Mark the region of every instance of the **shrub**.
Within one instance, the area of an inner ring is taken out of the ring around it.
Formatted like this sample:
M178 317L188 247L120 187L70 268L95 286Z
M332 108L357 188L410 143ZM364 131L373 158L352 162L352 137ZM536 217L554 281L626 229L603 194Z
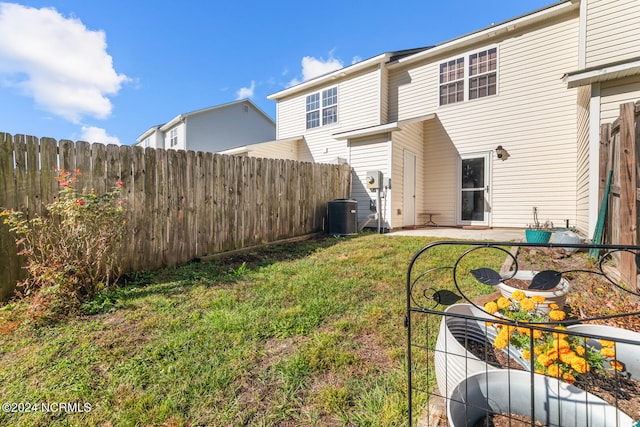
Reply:
M17 237L16 244L20 254L26 258L25 268L29 276L17 284L16 293L18 297L33 296L33 302L57 312L67 312L83 300L106 288L112 287L119 278L121 271L120 251L126 228L126 213L122 192L123 182L117 181L112 191L99 195L92 191L82 195L74 186L78 172L74 174L60 169L57 174L60 189L59 196L51 203L46 206L46 214L29 216L23 212L12 210L5 210L0 213L4 218L4 222Z

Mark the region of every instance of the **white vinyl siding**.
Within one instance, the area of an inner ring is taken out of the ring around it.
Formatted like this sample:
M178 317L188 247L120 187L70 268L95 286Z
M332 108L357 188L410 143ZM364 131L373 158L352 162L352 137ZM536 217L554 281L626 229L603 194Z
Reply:
M588 0L587 9L586 56L586 68L637 57L640 53L640 1L634 0L630 1L614 0Z
M538 206L542 220L549 219L562 226L566 218L574 222L576 217L576 90L568 90L560 78L568 70L576 69L578 62L578 19L576 13L570 17L511 36L498 43L499 95L439 107L438 65L448 58L436 58L408 69L398 68L391 72L390 107L398 109L389 113L390 120L401 120L433 113L437 114L437 125L427 122L425 126L425 181L427 198L425 206L427 210L441 212L440 220L446 224L452 224L455 219L456 175L457 153L463 154L490 151L502 144L511 157L506 161L493 160L491 183L492 227L522 227L531 222L532 206Z
M577 110L577 138L576 183L576 222L569 225L575 226L580 230L588 233L589 212L589 128L590 116L589 109L591 90L589 86L578 88Z
M309 94L321 91L325 88L318 88L284 99L278 100L278 139L284 139L310 133L325 132L329 134L371 126L380 124L380 74L377 67L373 68L327 87L337 86L339 99L338 108L338 125L332 125L328 131L322 127L306 130L306 98Z
M350 141L350 156L349 163L353 169L351 197L358 201L358 224L362 223L372 211L370 211L370 202L377 199L377 192L371 192L367 186L366 175L368 171L380 170L385 177L390 177L390 162L389 158L390 148L389 135L385 134L366 138L357 139ZM378 212L382 214L383 221L382 226L386 228L390 226L389 221L389 212L391 208L390 198L386 203L383 198L378 207ZM377 221L369 224L370 227L377 227ZM391 197L391 191L388 191L388 197Z
M186 135L186 127L184 123L180 123L165 132L164 133L164 147L168 149L186 149L185 143ZM176 137L175 138L175 143L172 143L172 138Z
M299 160L299 155L298 151L299 141L292 140L294 141L277 141L255 144L247 147L247 155L253 157L258 157L276 159L295 160Z
M601 115L600 124L611 123L619 116L620 108L620 104L640 101L640 77L636 77L617 81L603 83L601 86Z
M425 199L424 180L420 179L424 174L424 135L423 130L424 126L424 122L418 122L407 124L402 126L402 130L393 133L393 147L392 156L393 164L392 185L393 191L391 205L391 228L398 228L403 226L404 213L403 209L404 193L404 150L407 150L416 155L416 196L415 209L417 220L421 219L420 214L425 212L424 203Z

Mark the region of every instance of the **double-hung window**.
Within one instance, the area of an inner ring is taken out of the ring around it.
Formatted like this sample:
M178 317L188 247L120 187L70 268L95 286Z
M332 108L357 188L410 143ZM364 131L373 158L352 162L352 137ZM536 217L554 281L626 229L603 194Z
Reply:
M497 47L473 53L440 64L439 71L439 101L441 106L475 99L497 94Z
M170 132L170 146L173 147L177 145L178 143L178 133L177 128L173 128Z
M334 87L311 94L306 97L306 128L310 129L335 123L337 123L338 111L338 100L337 87Z
M469 99L474 99L496 94L497 74L497 49L493 48L488 50L476 53L469 56Z

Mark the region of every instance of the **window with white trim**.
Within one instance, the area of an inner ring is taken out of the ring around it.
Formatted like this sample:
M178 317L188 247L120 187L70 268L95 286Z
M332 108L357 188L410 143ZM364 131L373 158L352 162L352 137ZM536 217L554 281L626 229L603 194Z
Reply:
M338 109L337 111L338 101L337 87L333 87L322 91L311 94L306 97L306 128L309 129L332 124L337 123Z
M497 93L497 49L496 47L477 52L441 63L439 69L439 101L441 106L494 95Z
M170 132L170 146L173 147L177 145L178 143L178 132L177 128L173 128Z
M474 99L496 94L497 78L497 49L494 48L480 52L469 55L469 99Z

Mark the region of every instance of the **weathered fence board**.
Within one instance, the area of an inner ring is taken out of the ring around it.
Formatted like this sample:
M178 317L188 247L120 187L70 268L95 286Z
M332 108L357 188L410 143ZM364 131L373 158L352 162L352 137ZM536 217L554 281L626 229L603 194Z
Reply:
M601 125L601 147L600 159L601 183L604 176L603 172L613 171L607 212L606 231L606 242L611 244L636 245L638 241L638 197L639 177L637 171L639 167L637 154L640 146L640 133L638 121L640 104L628 103L620 105L620 117L610 125ZM637 288L637 266L633 255L626 252L618 253L616 257L619 264L618 268L623 282L633 288Z
M263 244L322 230L325 221L327 201L349 196L351 171L346 165L325 165L279 160L249 158L179 150L144 149L140 147L92 144L28 136L0 133L0 208L14 209L41 214L45 213L44 205L56 199L60 187L56 179L56 167L78 172L76 188L101 194L111 190L119 179L124 182L124 193L129 211L123 254L126 271L153 269L185 262L202 255ZM22 273L13 238L6 225L0 223L0 298L6 298Z

